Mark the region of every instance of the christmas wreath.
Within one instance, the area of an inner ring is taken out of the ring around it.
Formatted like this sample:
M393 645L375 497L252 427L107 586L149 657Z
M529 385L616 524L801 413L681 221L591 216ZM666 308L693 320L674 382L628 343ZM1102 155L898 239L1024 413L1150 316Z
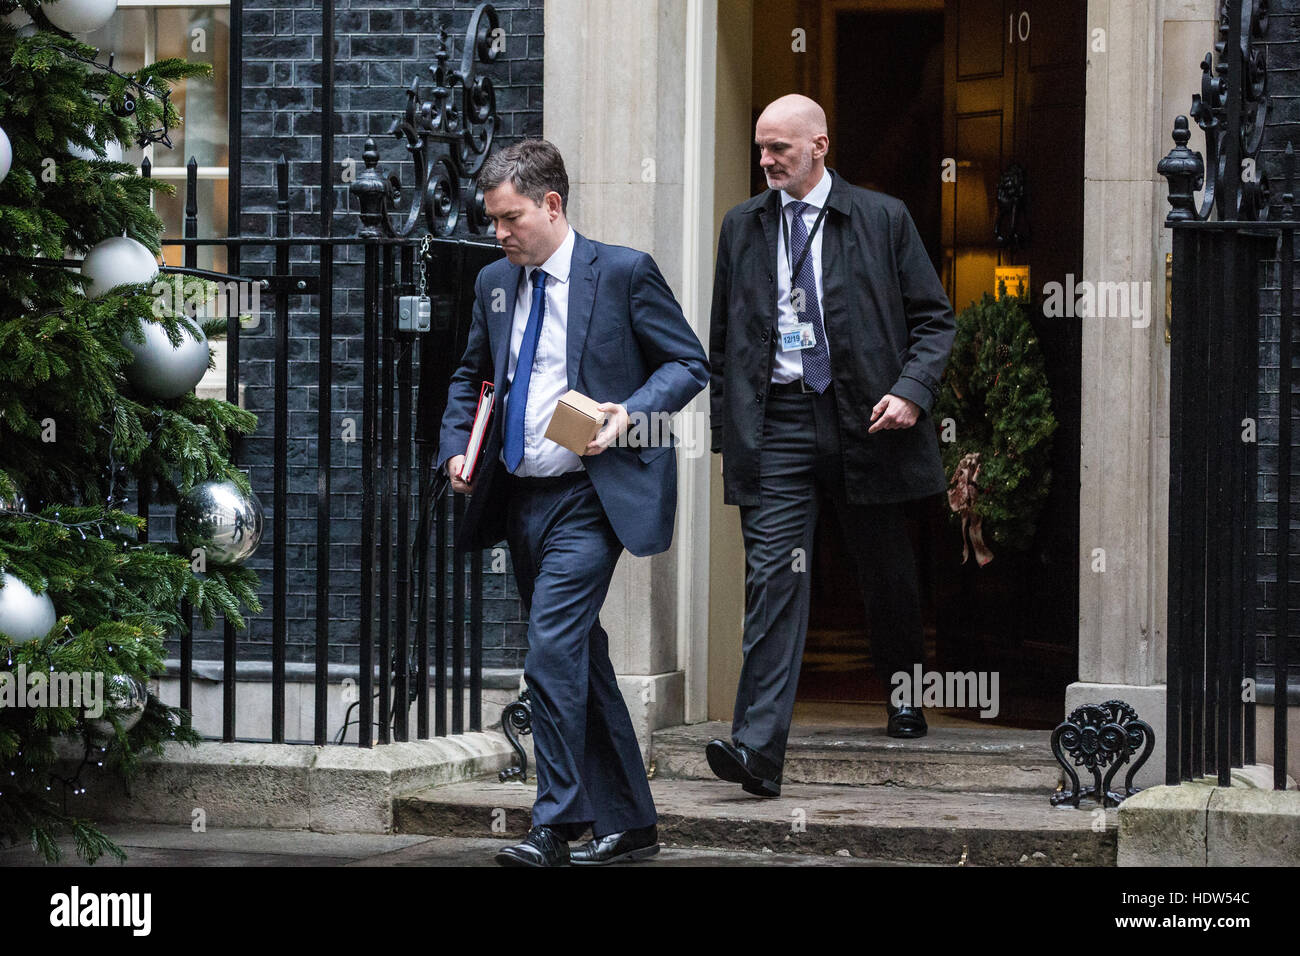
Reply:
M958 315L954 345L933 416L940 430L943 464L950 478L949 501L954 521L962 526L964 563L972 546L981 567L993 559L987 540L1018 551L1030 547L1037 520L1051 483L1050 457L1053 432L1057 427L1041 351L1025 310L1028 301L1010 296L996 299L988 294Z

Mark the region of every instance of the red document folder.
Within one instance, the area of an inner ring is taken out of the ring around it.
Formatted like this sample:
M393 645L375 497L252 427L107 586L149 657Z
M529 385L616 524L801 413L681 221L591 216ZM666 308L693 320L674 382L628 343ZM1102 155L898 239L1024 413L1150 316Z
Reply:
M491 418L494 401L494 385L489 382L483 382L480 396L460 477L467 483L471 483L478 468L479 460L482 455Z

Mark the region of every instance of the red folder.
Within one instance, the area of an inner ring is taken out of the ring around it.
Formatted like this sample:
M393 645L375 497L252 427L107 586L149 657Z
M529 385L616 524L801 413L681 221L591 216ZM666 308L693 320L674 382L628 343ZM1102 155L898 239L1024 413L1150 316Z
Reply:
M472 482L486 443L487 430L490 423L494 401L494 387L492 383L484 381L482 385L480 396L460 477L467 483Z

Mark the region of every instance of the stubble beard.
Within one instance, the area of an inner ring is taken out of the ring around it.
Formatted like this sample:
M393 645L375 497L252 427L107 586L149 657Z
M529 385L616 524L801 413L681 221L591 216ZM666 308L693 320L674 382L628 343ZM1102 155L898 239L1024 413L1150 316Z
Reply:
M783 189L793 194L795 187L802 186L806 187L810 185L808 181L813 170L812 152L808 150L802 154L798 166L787 174L786 181L783 186L778 186L773 183L770 176L767 177L768 187L775 189Z

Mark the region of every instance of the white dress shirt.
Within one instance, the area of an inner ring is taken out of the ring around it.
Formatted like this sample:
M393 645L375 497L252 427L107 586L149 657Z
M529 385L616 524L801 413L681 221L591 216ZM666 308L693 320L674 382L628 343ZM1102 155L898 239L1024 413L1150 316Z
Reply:
M783 351L780 346L779 333L795 330L802 319L796 314L791 301L791 256L786 250L785 233L787 227L794 244L793 212L788 209L789 204L798 201L783 189L781 195L781 214L787 226L778 228L777 299L778 321L778 335L771 379L776 384L798 381L803 375L802 350ZM831 172L824 170L821 181L801 200L809 205L802 213L806 230L810 232L821 210L828 198L831 186ZM824 325L822 263L822 241L826 226L824 219L812 241L812 250L807 254L814 271L818 308L822 311ZM793 254L796 258L803 250L797 244ZM814 327L814 335L823 335L822 329Z
M568 391L567 362L567 316L571 262L575 241L575 231L570 227L565 239L541 267L547 274L545 285L545 308L530 377L524 426L524 456L514 475L529 477L550 477L583 469L579 456L544 436L559 399ZM532 275L537 266L525 267L516 294L506 380L513 381L532 302ZM506 396L502 408L503 415L515 396L512 389ZM504 448L500 460L505 461Z

